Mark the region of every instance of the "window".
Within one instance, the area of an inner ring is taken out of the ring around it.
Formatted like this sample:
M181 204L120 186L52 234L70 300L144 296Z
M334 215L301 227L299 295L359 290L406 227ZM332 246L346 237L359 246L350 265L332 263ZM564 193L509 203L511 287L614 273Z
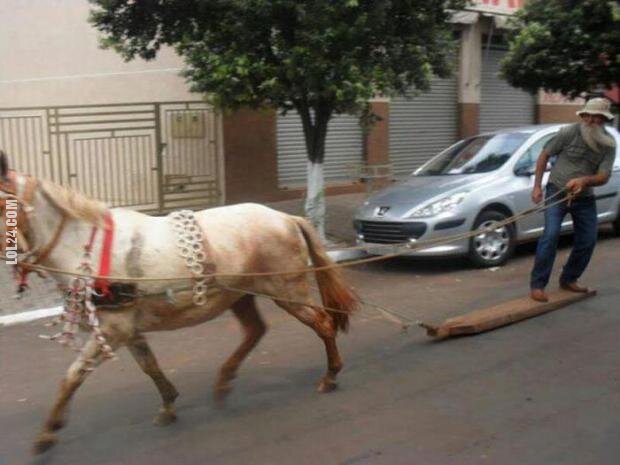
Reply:
M491 172L501 167L524 142L529 137L528 133L517 132L513 133L504 133L486 136L479 136L462 141L449 148L432 159L415 172L415 176L427 176L473 174Z
M533 144L530 147L523 155L515 165L515 171L529 171L533 172L537 161L544 148L547 144L557 133L554 132L543 137L539 139Z

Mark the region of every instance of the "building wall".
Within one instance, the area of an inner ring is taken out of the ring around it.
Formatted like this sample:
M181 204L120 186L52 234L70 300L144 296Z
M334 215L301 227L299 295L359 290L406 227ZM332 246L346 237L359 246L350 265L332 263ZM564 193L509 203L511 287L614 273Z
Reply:
M579 119L576 113L585 103L584 99L579 98L572 100L565 97L560 94L552 93L547 93L542 91L538 93L537 121L539 124L554 123L564 123L577 122Z
M390 162L389 134L390 108L389 100L385 99L371 102L371 111L379 118L369 131L364 142L365 146L365 162L369 165L380 165L387 166ZM365 180L373 189L385 186L390 183L390 176L379 176L376 178ZM388 170L380 169L377 175L390 172Z
M472 24L463 26L461 32L461 36L458 75L458 113L459 136L464 138L478 134L478 124L480 108L481 67L482 63L481 58L481 44L483 25L482 21L479 20Z
M388 100L378 100L371 102L371 110L379 119L369 131L366 141L366 163L373 164L377 165L389 163L389 127L390 109Z
M581 105L539 105L537 109L537 120L539 124L554 123L561 123L576 122L579 120L576 113L581 107Z
M277 193L277 158L274 156L276 152L276 113L271 111L242 110L223 118L225 165L226 203L236 203L246 201L262 201L272 199Z
M0 107L6 107L68 105L131 102L198 100L200 96L189 92L188 87L178 73L183 64L181 60L171 49L163 49L157 59L149 62L139 59L126 63L115 51L99 49L97 31L88 23L89 5L86 0L46 0L42 1L2 0L0 7Z

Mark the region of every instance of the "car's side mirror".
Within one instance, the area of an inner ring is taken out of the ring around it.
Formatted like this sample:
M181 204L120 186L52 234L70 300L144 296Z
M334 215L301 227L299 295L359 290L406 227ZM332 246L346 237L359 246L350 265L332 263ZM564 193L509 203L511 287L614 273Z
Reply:
M516 167L514 171L515 175L520 176L528 177L534 175L535 173L535 169L531 166L523 166L519 167Z

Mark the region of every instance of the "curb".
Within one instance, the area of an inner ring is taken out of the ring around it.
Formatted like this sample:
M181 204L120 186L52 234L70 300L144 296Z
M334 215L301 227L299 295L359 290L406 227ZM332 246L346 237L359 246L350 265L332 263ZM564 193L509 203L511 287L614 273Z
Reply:
M10 326L18 324L25 323L49 317L60 315L64 308L59 306L58 307L54 307L22 312L4 316L0 316L0 327L5 326Z
M337 262L341 262L345 261L354 260L366 256L366 252L360 249L350 250L345 249L341 250L332 250L327 252L331 259Z

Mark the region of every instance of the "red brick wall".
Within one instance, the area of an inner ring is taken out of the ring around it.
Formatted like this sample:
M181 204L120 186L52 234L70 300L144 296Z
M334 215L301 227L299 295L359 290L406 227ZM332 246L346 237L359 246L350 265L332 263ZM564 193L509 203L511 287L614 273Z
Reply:
M459 138L465 138L478 134L479 122L479 110L480 104L476 103L458 103L458 110Z
M580 105L537 105L537 121L539 124L554 123L562 123L577 122L579 119L576 113L581 107Z
M275 111L257 111L244 109L230 115L224 116L223 125L224 166L226 191L226 203L237 203L247 201L269 201L277 192L277 166L276 115Z

